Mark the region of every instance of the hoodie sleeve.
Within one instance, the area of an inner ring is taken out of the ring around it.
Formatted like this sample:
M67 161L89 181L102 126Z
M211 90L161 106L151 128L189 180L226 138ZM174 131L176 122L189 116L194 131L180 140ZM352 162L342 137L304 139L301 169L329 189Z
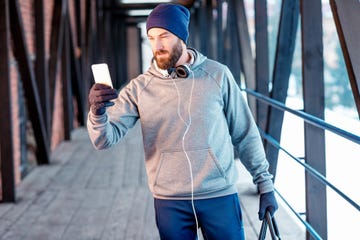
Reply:
M226 66L222 84L222 92L224 103L224 113L228 122L229 130L234 148L239 154L240 160L249 172L253 178L253 182L258 185L261 194L262 193L273 191L272 175L268 171L269 164L266 158L261 138L255 122L248 106L242 94L229 69Z
M93 144L96 149L104 149L108 148L122 140L126 134L128 130L134 126L137 121L139 117L136 98L136 92L134 87L132 87L131 82L120 91L118 98L114 100L115 105L107 108L107 110L104 114L99 116L94 115L90 110L88 114L87 125L89 136Z

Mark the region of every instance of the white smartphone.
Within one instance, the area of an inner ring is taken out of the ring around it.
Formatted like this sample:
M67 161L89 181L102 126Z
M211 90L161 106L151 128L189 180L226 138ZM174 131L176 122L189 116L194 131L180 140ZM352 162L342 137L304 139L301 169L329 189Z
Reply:
M113 87L112 83L108 66L106 63L102 63L98 64L94 64L91 66L95 82L98 83L100 83Z

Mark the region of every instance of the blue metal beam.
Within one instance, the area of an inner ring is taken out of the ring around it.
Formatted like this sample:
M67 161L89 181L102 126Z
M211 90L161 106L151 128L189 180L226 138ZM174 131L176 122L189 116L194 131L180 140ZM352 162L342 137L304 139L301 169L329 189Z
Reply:
M304 104L304 111L320 119L324 119L324 70L323 47L322 12L322 5L321 1L305 0L301 0L300 8L301 10L302 55L303 94ZM306 171L305 178L306 188L306 216L307 220L316 230L323 239L327 239L327 207L326 186ZM326 176L325 136L324 130L307 123L306 122L304 127L305 135L305 162L314 168L324 176ZM312 238L307 232L307 239Z

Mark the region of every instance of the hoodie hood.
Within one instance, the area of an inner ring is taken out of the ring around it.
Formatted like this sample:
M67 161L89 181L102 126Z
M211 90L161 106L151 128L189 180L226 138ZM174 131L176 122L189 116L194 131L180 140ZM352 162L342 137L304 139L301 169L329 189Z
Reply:
M166 70L162 70L157 67L154 58L152 58L150 67L149 68L147 73L162 79L169 79L170 77ZM192 71L193 71L203 63L207 58L206 56L205 56L195 49L191 48L187 48L188 51L192 54L194 58L194 62L189 66L191 70Z

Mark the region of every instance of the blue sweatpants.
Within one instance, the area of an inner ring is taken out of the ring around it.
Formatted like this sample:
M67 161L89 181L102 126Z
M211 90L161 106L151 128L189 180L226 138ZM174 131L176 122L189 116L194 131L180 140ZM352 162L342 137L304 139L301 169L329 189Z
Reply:
M244 233L241 210L237 193L232 195L210 199L194 200L194 204L199 226L201 229L204 239L209 240L220 240L224 239L229 240L245 240ZM155 209L157 226L160 234L160 238L164 240L194 240L197 238L196 223L192 207L191 200L174 200L154 199L154 205Z

